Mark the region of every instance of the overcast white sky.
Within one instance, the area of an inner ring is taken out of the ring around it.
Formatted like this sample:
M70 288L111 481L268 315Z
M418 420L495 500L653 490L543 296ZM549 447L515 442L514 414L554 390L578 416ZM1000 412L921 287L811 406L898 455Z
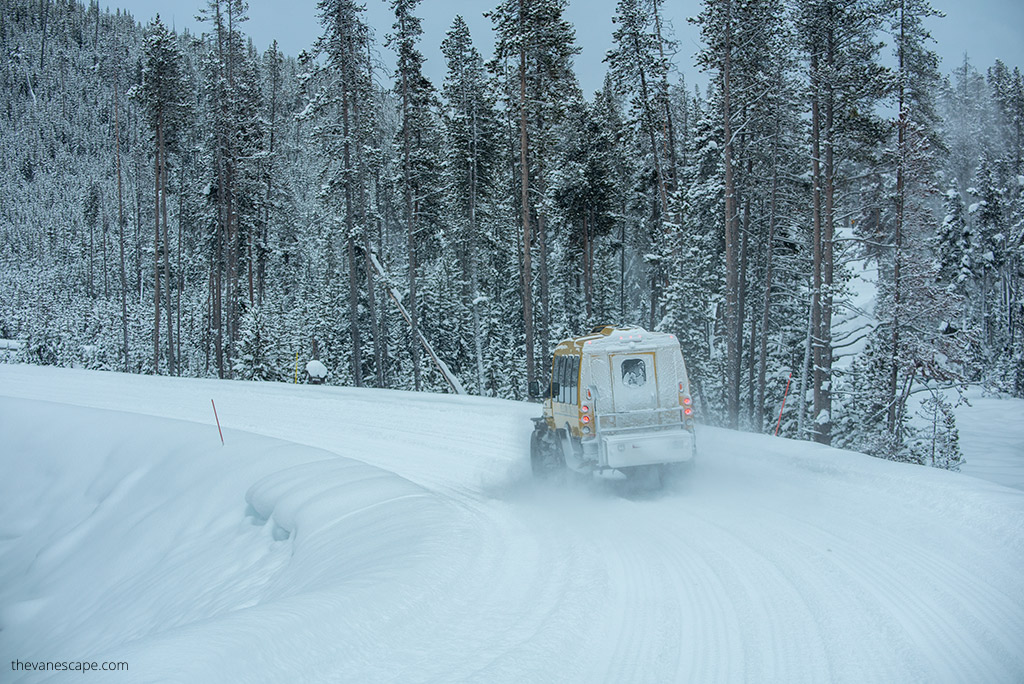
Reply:
M942 70L946 74L961 62L966 51L972 63L982 72L998 58L1011 66L1024 66L1024 0L932 0L933 7L947 14L945 18L931 20L931 32L938 42L934 47L942 59ZM321 32L316 13L316 0L249 0L249 20L244 29L262 52L275 37L284 52L293 56L310 46ZM444 75L444 65L439 46L455 15L462 14L469 25L475 44L487 58L493 47L490 22L482 13L497 4L498 0L424 0L420 6L425 34L420 48L427 59L425 67L428 77L439 87ZM616 0L570 0L567 18L575 25L577 41L583 52L576 57L576 72L586 94L600 88L607 66L601 61L611 45L612 23ZM194 17L204 0L101 0L101 4L126 9L144 24L158 12L166 23L200 33L204 30ZM700 11L701 3L697 0L670 0L664 4L667 18L673 25L680 49L675 63L688 82L706 83L694 65L693 55L699 49L697 32L686 20ZM384 47L384 35L391 30L392 18L388 0L367 0L367 21L375 30L378 51L389 72L394 67L391 51ZM390 79L390 72L381 76Z

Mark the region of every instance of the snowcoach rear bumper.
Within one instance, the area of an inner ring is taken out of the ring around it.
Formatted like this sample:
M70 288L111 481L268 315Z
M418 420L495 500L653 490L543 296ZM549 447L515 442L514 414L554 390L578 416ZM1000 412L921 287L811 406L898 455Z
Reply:
M601 436L598 456L601 467L618 468L668 463L686 462L693 459L694 449L694 433L686 430L667 430L650 433L638 433Z

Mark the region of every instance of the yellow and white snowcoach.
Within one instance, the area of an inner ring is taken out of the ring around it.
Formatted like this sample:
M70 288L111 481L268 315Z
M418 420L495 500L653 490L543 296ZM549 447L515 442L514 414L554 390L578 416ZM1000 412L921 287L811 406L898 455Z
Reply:
M544 398L543 416L534 420L535 428L531 438L531 461L534 474L542 477L564 469L585 474L618 469L628 477L654 473L660 480L673 470L684 470L693 465L696 452L693 405L686 370L678 340L672 334L649 332L641 328L623 328L607 325L595 328L589 335L561 341L554 350L551 378L545 392L536 382L530 386L531 395Z

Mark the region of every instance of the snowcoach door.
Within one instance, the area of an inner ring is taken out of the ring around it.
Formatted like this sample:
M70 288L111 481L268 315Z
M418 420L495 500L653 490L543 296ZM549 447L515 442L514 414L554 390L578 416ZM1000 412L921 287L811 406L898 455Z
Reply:
M657 379L655 369L655 352L619 353L610 355L614 412L618 413L656 409L659 405L657 391Z

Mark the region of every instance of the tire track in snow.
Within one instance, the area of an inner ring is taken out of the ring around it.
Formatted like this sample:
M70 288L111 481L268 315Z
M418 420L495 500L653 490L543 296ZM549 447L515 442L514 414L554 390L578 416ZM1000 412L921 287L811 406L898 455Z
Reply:
M857 587L860 606L871 609L875 624L887 624L890 634L887 641L898 640L907 656L906 665L915 667L909 674L920 679L952 677L959 680L1004 681L1008 673L996 663L1012 662L1012 654L998 643L999 637L988 639L988 649L979 649L972 630L952 640L949 635L961 633L964 625L977 624L976 610L988 604L988 620L1003 623L1007 628L1006 635L1022 634L1021 615L1003 614L1004 610L995 607L994 600L1001 599L1005 603L1009 596L1000 592L998 596L977 590L985 582L984 577L972 577L942 561L938 555L910 546L901 553L884 557L864 551L881 540L889 541L885 546L891 549L900 548L900 538L878 529L862 529L857 531L849 530L842 541L844 550L834 561L846 574L848 583ZM947 573L941 583L934 581L943 565ZM957 596L947 590L949 586L957 586L964 594ZM974 610L968 609L967 604L977 606Z

